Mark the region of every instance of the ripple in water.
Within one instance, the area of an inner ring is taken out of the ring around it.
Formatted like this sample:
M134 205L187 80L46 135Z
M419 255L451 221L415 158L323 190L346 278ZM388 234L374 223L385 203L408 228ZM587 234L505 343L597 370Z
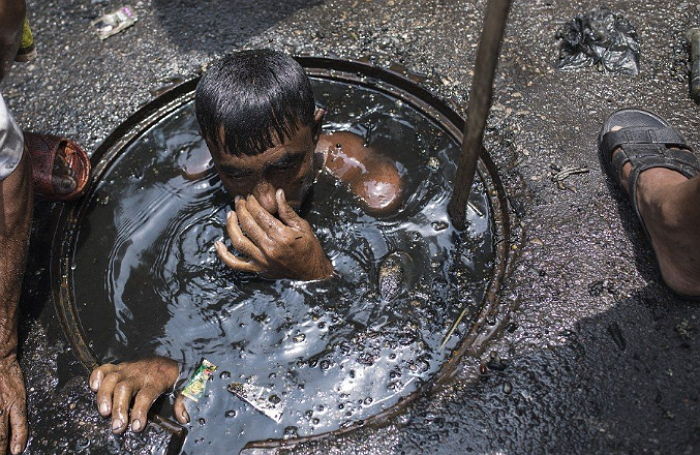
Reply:
M79 229L75 259L74 286L81 320L93 350L101 361L126 361L156 354L170 357L193 369L204 357L220 367L208 386L205 397L188 407L193 420L184 453L234 453L249 441L313 435L350 425L390 407L433 377L458 341L459 331L442 350L440 343L464 305L475 310L484 295L494 258L488 202L479 182L470 200L485 216L469 211L470 227L464 234L451 228L446 210L459 147L441 128L414 109L383 94L345 83L312 80L317 99L329 109L325 130L349 130L364 136L367 142L396 160L407 183L408 200L398 214L379 219L365 214L346 188L324 173L319 177L305 213L339 274L339 278L322 282L270 281L232 272L217 261L213 242L224 238L225 215L232 207L216 176L210 173L192 181L183 178L183 164L207 151L189 102L138 138L116 161L98 187ZM377 280L382 259L397 251L413 265L404 274L410 287L383 298ZM250 391L248 403L226 389L234 382Z

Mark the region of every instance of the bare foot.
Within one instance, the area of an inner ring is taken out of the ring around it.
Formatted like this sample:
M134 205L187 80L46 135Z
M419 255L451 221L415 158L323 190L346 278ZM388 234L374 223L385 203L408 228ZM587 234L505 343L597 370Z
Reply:
M689 179L679 172L664 168L653 168L642 172L637 182L637 203L640 214L649 233L663 279L670 288L680 294L690 296L700 296L700 177ZM634 168L628 162L622 169L621 183L629 195L628 178ZM619 130L620 126L612 128L612 132ZM620 153L618 148L614 153Z

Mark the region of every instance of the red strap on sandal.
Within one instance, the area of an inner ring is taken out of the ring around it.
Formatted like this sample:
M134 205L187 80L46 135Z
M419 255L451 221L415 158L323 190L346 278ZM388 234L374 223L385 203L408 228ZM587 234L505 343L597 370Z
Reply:
M90 179L91 164L86 152L75 142L69 139L56 136L24 132L25 148L29 154L32 169L33 181L35 193L49 200L58 201L67 201L76 199L84 194ZM70 174L64 176L75 180L75 186L66 190L61 183L61 175L55 172L62 167L70 170ZM60 152L63 156L58 156Z

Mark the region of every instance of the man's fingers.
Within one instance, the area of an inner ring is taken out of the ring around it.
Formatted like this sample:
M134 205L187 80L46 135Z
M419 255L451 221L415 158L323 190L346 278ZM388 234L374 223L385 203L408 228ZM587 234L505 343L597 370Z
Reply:
M237 250L260 263L264 263L265 259L264 256L258 247L246 237L240 229L238 217L234 211L228 213L226 226L228 235L233 245Z
M10 417L9 417L11 429L11 438L10 449L13 455L18 455L23 451L26 445L28 437L28 428L26 414L26 403L23 401L15 404L10 410Z
M129 408L133 394L133 390L131 386L128 382L122 381L115 386L113 397L112 428L113 433L122 433L127 427Z
M107 374L101 382L100 387L97 393L97 400L98 410L101 415L105 417L110 415L112 408L112 396L114 389L120 378L120 376L116 373L112 372L112 373Z
M230 268L234 270L254 273L258 273L262 271L261 267L249 261L246 261L232 254L223 243L217 241L215 244L217 254L222 261Z
M236 203L236 211L241 228L245 233L258 247L262 247L264 243L269 242L269 238L265 231L260 227L248 210L246 200L240 197Z
M300 225L303 220L286 201L286 197L282 189L278 189L275 195L277 202L278 208L278 212L283 222L290 226L295 227L300 227Z
M104 364L94 369L91 374L89 380L89 385L93 392L97 392L100 386L101 382L106 374L110 373L116 370L118 366L111 364Z
M281 222L261 206L254 195L250 194L247 199L246 207L257 223L271 238L271 234L279 232L284 226Z
M183 394L178 394L175 401L174 406L174 413L177 420L180 424L186 424L190 422L190 417L186 409L185 398Z
M161 395L151 388L144 388L137 393L131 413L131 430L138 433L144 429L147 422L147 417L148 413L154 401Z

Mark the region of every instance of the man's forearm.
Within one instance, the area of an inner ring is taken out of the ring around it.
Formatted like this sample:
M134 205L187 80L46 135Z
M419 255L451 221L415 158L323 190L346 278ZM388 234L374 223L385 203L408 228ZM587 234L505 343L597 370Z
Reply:
M30 165L26 153L19 166L13 173L0 183L0 360L16 353L17 335L18 303L20 296L24 271L25 267L33 203Z

